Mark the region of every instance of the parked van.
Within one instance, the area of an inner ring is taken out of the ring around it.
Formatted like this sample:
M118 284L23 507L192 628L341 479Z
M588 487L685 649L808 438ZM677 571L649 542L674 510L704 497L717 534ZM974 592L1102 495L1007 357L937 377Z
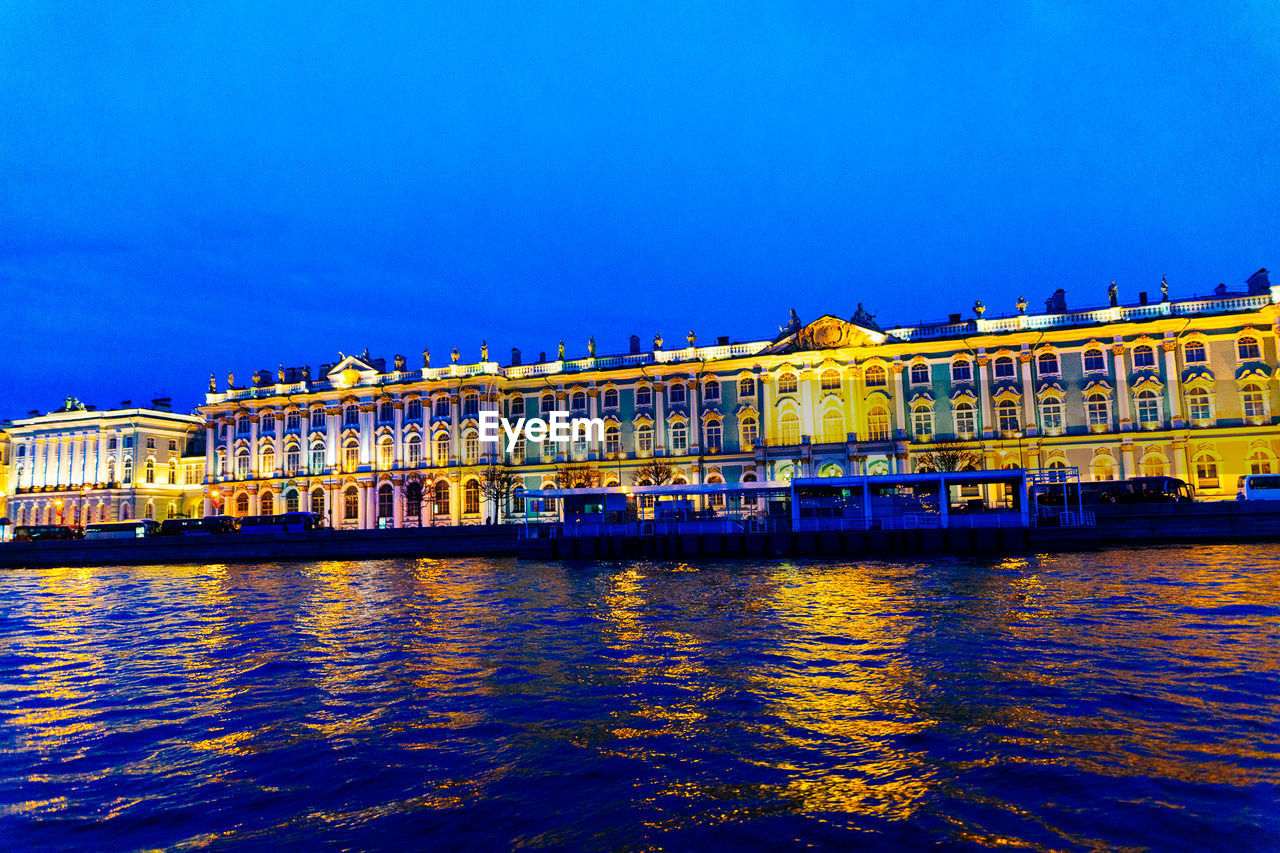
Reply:
M158 522L148 519L139 519L121 522L88 524L84 529L83 539L125 539L144 538L158 534L160 527Z
M1239 477L1238 483L1237 500L1266 501L1280 501L1280 475L1251 474Z
M19 525L15 529L12 541L33 541L73 539L79 536L79 530L68 526L56 525Z
M305 531L323 528L323 519L317 514L305 512L289 512L280 514L268 515L245 516L240 519L240 533L284 532Z

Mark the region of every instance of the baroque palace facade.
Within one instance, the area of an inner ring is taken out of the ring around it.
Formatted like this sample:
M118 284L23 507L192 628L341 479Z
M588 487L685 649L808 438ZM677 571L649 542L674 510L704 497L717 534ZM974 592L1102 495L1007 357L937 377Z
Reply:
M168 400L153 400L151 408L136 408L126 403L114 410L95 410L70 397L58 411L14 420L5 426L9 444L5 491L9 495L7 511L13 524L56 524L70 526L138 518L161 520L169 517L199 515L205 473L202 418L168 411Z
M828 315L803 325L795 315L773 340L700 346L691 332L684 347L642 349L634 335L627 354L600 356L566 359L562 342L557 359L522 364L517 350L506 367L490 360L484 346L480 362L432 367L425 351L422 368L347 355L312 376L309 367L257 372L249 385L210 391L200 412L207 432L203 512L242 515L306 509L322 513L335 526L359 527L481 523L486 517L482 472L493 463L514 471L524 488L551 488L566 465L586 466L600 485L630 485L653 456L668 460L677 483L729 483L920 470L940 444L967 447L986 468L1078 467L1084 481L1167 474L1188 480L1204 498L1233 498L1238 475L1277 471L1277 339L1280 293L1260 270L1240 293L1221 286L1209 297L1172 301L1163 282L1160 301L1119 306L1112 285L1108 306L1070 312L1061 289L1035 314L1019 298L1016 315L993 319L975 302L975 317L928 325L883 327L861 308L848 320ZM479 441L480 413L490 410L511 421L558 411L605 420L605 436L566 445Z

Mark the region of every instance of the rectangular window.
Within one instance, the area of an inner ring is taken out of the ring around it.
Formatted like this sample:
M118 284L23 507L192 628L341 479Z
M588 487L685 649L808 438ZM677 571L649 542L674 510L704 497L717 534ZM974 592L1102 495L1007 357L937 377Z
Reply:
M742 435L743 449L746 450L754 449L758 442L758 426L756 421L752 419L748 419L743 422L741 431Z
M640 427L637 431L636 436L637 448L640 454L645 455L651 454L653 450L653 430L648 427Z
M323 430L326 426L326 412L322 409L316 409L311 412L310 423L312 430Z
M920 408L913 411L913 428L915 436L928 436L933 434L933 416L932 411L926 408Z
M1085 352L1083 360L1085 372L1106 372L1105 357L1102 350L1093 349Z
M290 413L286 415L286 431L299 431L300 427L300 419L298 413Z
M274 432L275 426L275 420L273 415L264 415L261 419L261 431L264 433L270 433Z
M718 422L708 424L705 429L706 433L706 449L710 452L717 452L721 450L722 442L722 430L721 426Z
M312 447L310 454L310 462L309 469L311 474L319 474L323 472L325 467L325 452L323 447Z
M1190 417L1193 421L1206 421L1211 418L1210 399L1207 393L1199 392L1201 393L1193 393L1188 396L1188 401Z
M168 440L168 449L172 452L176 452L177 448L177 441L173 439Z
M415 438L406 443L406 461L409 466L418 466L421 462L421 442Z
M718 401L720 398L720 384L716 381L711 381L706 384L704 391L704 399L708 401Z
M687 431L685 425L680 423L672 425L670 432L671 446L674 454L683 455L687 450Z
M301 455L298 446L292 446L286 449L285 461L286 473L291 476L297 473L301 463Z
M146 445L147 449L155 449L155 437L148 437L146 440Z
M1055 398L1049 398L1042 403L1041 412L1042 424L1046 433L1052 435L1060 433L1062 429L1062 409L1061 402Z
M964 437L973 437L976 433L976 411L969 406L956 409L955 414L956 423L955 428L958 435Z

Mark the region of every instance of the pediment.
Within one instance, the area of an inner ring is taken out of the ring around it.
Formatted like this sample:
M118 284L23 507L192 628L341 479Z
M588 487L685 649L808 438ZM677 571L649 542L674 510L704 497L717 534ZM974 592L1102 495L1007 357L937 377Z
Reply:
M325 375L329 380L338 384L348 386L360 384L375 379L379 375L379 371L363 359L357 356L346 356Z
M872 323L865 325L830 315L825 315L792 331L785 332L765 353L770 354L867 346L883 344L889 337Z

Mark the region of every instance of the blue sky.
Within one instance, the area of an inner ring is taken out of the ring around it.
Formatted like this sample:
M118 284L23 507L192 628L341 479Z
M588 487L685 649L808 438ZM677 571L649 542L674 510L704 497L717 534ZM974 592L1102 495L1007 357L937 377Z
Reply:
M627 336L770 338L793 306L805 321L826 312L849 317L860 301L887 323L942 318L982 298L992 314L1008 312L1021 294L1035 306L1060 285L1072 306L1101 303L1112 278L1126 301L1168 276L1175 297L1240 283L1260 266L1280 266L1279 9L1274 3L1155 5L993 3L942 11L927 3L499 3L307 4L258 1L199 4L6 2L0 16L0 263L10 367L0 418L53 407L68 393L102 406L168 394L184 410L199 402L209 375L332 361L339 350L418 358L424 344L442 364L453 345L476 361L482 337L503 360L514 345L531 357L565 339L571 357L594 335L602 352L625 350Z

